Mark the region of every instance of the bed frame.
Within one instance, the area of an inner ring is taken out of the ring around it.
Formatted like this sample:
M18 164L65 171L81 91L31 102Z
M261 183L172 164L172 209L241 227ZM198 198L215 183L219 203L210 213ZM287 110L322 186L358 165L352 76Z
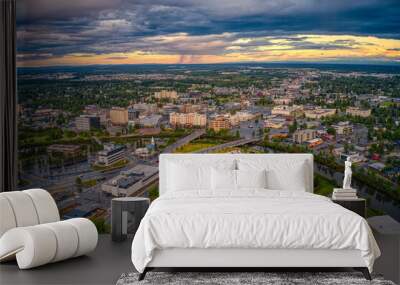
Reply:
M262 271L262 269L281 268L291 269L300 268L328 268L332 269L337 268L352 268L362 272L367 281L372 279L359 250L302 249L274 249L220 248L194 249L196 248L171 248L169 249L159 249L154 252L153 258L142 273L139 276L139 280L143 280L147 272L151 270L158 269L184 268L185 270L197 268L208 269L228 268L232 271L251 271L255 269ZM253 154L161 154L159 163L160 171L159 191L161 195L167 192L166 186L168 162L179 159L196 160L205 160L209 163L216 159L225 158L230 158L234 159L243 157L256 156ZM313 154L257 154L257 156L270 159L283 159L287 158L298 161L305 161L307 169L307 192L313 192Z
M143 280L147 272L157 268L180 268L191 269L198 268L207 269L228 268L237 271L242 271L258 269L285 268L341 268L352 268L362 272L367 281L372 279L359 250L339 250L317 249L239 249L235 248L219 249L214 249L172 248L170 249L156 250L152 260L145 269L139 276L139 280Z

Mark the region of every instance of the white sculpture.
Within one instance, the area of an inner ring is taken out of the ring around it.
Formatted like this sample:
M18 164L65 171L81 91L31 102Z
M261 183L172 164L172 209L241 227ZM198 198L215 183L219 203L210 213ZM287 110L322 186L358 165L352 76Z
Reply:
M352 189L351 186L352 172L351 165L352 165L350 157L347 157L347 159L345 162L344 180L343 181L343 189Z
M53 198L48 192L42 189L31 189L29 190L4 192L0 193L0 262L12 259L16 259L20 269L27 269L62 260L87 254L95 249L98 241L98 232L93 222L88 219L82 218L74 218L63 221L60 221L59 211Z

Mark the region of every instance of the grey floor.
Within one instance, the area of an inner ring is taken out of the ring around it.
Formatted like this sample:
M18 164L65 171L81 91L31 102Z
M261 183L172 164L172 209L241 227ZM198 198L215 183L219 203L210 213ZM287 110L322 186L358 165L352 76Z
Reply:
M72 259L51 264L28 270L19 270L16 262L9 262L0 264L0 285L26 284L105 284L115 284L122 273L135 271L130 259L130 255L131 239L120 243L112 242L110 235L100 235L98 245L95 251L87 256L83 256Z
M0 264L0 285L29 284L37 285L52 284L77 284L81 285L88 284L95 284L99 285L108 284L116 284L121 274L135 271L130 259L131 239L119 243L111 241L111 235L100 235L98 245L95 251L86 256L83 256L27 270L19 270L15 261ZM349 268L308 268L284 269L273 268L265 271L277 272L296 271L304 271L315 272L322 271L326 272L345 271L353 271ZM198 268L194 271L210 271L208 268ZM193 271L192 269L179 268L177 271ZM158 269L161 271L176 271L171 269ZM222 271L229 271L235 269L219 269ZM252 270L246 267L246 271L252 271ZM219 271L214 268L211 271ZM254 270L259 272L259 269Z

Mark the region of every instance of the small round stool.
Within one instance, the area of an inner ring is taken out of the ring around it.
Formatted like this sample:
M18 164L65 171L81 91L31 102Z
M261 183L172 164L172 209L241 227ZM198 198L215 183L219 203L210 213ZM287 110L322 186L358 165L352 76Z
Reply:
M148 208L150 203L150 199L142 197L121 197L112 199L111 205L112 213L111 212L112 241L122 241L126 239L128 234L135 234L139 226L141 220L144 216Z

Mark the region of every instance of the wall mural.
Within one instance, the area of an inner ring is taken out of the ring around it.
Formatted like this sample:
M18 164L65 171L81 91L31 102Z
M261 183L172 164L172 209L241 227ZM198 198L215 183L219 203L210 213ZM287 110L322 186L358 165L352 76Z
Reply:
M80 1L18 0L19 180L19 189L39 187L47 189L55 198L64 217L90 217L105 231L109 230L111 197L120 196L142 196L157 197L158 155L164 152L261 153L284 152L312 152L315 157L315 193L330 195L334 187L342 186L344 162L349 157L352 162L352 186L358 189L358 195L368 199L368 215L389 214L400 222L400 63L400 33L397 25L400 3L395 1L365 1L355 4L348 1L324 1L311 5L312 0L289 3L285 1Z

